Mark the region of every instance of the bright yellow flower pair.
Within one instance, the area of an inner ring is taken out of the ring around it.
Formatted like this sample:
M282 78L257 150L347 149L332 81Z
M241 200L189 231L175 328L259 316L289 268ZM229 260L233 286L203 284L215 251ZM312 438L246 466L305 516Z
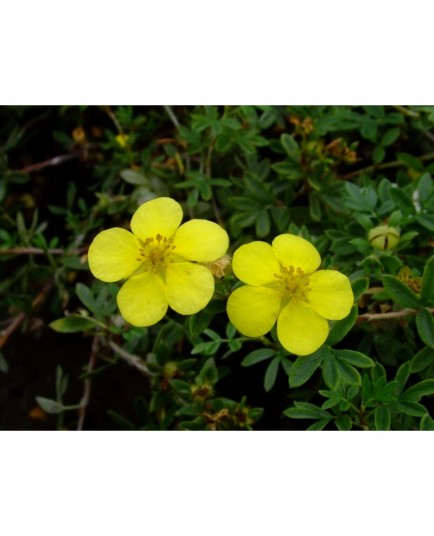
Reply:
M181 225L183 215L181 206L171 198L158 198L147 202L138 208L131 220L132 233L122 228L112 228L99 233L90 246L88 256L90 269L95 277L109 283L127 278L117 297L118 306L123 317L134 326L150 326L162 319L169 307L184 316L196 313L208 304L214 294L214 278L209 268L199 263L213 263L225 254L229 243L227 233L217 224L206 220L194 219ZM332 270L317 270L321 261L318 251L307 241L292 234L281 234L270 245L259 240L242 246L235 251L233 259L233 272L245 285L233 291L228 300L227 311L232 324L244 335L257 338L269 332L277 321L277 335L284 348L297 355L307 355L318 349L326 340L329 330L328 320L338 320L347 316L353 304L354 298L349 279L339 272Z
M178 313L185 315L191 315L204 308L212 298L214 291L214 279L210 269L198 263L214 262L225 254L229 241L227 233L217 224L206 220L194 219L180 225L183 217L182 208L174 199L161 197L147 202L140 206L134 214L131 221L131 232L121 228L114 228L103 231L96 236L89 249L88 258L90 269L95 277L106 282L112 282L128 278L119 291L117 297L117 302L122 316L134 326L149 326L155 324L164 317L169 306Z
M325 341L329 332L328 320L337 320L345 318L349 313L355 299L348 277L334 270L317 270L321 262L320 255L312 244L300 237L289 234L283 234L276 237L270 245L259 240L242 246L235 251L232 263L234 274L247 285L236 289L229 297L227 307L228 316L234 326L246 336L259 337L269 332L277 321L277 336L284 348L290 352L299 355L307 355L317 350Z

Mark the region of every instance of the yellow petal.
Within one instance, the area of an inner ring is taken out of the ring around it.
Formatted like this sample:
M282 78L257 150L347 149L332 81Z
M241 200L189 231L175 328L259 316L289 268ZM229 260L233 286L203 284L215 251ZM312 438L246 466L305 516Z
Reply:
M137 260L140 256L139 253L140 243L134 235L125 229L119 228L113 228L100 232L94 239L89 248L88 255L89 266L92 273L96 278L106 282L113 282L128 277L141 265L141 261Z
M187 315L193 314L204 308L208 304L212 297L214 292L214 279L211 273L206 267L188 262L176 262L168 265L166 271L166 297L171 308L180 314Z
M180 226L174 237L173 246L175 246L174 253L185 259L200 262L212 262L223 256L226 252L229 244L229 239L227 233L222 227L215 223L207 220L199 219L193 219Z
M286 350L297 355L307 355L315 351L322 346L328 336L329 328L328 322L314 311L305 301L298 300L295 302L291 302L284 308L279 316L277 324L277 331L278 339Z
M232 262L232 267L235 275L242 281L250 285L257 286L264 286L277 281L275 274L280 274L280 266L273 253L271 245L261 241L256 241L241 246L235 251Z
M279 311L281 301L279 295L275 290L264 287L256 287L247 285L236 289L229 297L227 304L227 310L228 316L233 325L243 334L250 337L259 337L270 331L276 321Z
M183 214L181 206L175 200L165 197L161 197L146 202L139 207L134 214L131 221L131 229L135 236L144 241L148 238L154 237L159 234L167 238L171 237L179 226L182 220Z
M306 273L310 273L314 271L319 267L321 260L319 253L311 243L304 239L295 235L289 234L283 234L276 237L272 243L273 252L278 261L285 267L292 266L296 269L299 268Z
M168 306L163 282L159 276L150 272L131 277L120 289L117 296L117 302L121 313L126 321L135 326L141 327L154 325L163 318L167 310Z
M349 278L336 270L321 270L309 276L311 291L306 294L307 298L310 304L316 312L325 318L332 320L339 320L345 318L349 313L354 302L354 297Z

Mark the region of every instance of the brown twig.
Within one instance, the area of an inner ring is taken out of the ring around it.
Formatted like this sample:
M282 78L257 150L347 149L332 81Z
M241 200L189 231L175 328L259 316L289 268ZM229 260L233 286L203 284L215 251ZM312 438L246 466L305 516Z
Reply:
M96 333L93 338L90 357L88 362L87 371L88 377L84 381L84 389L82 398L80 402L79 413L79 418L77 427L77 431L83 431L84 422L86 415L87 408L89 404L92 386L92 379L89 375L91 374L94 369L96 364L99 347L100 337Z
M72 153L68 154L57 156L47 160L34 164L30 165L18 170L15 170L10 173L19 174L25 174L34 172L39 171L48 167L56 166L61 164L65 162L78 157L78 153Z
M102 107L114 124L118 132L121 136L125 135L121 125L116 116L109 106Z
M414 118L418 118L420 117L420 113L416 112L405 107L405 106L396 105L392 107L396 108L395 109L404 115L408 117Z
M16 248L0 249L0 256L5 255L42 255L46 254L55 255L61 255L66 253L69 255L79 255L87 251L88 247L82 247L77 249L71 250L67 250L60 248L49 249L47 250L41 248L31 247L14 247Z
M153 375L153 374L147 367L141 358L135 355L131 354L118 345L112 341L107 341L108 344L116 354L127 362L127 363L141 371L145 376L149 377Z
M385 169L405 166L405 163L398 160L394 161L379 164L374 164L370 166L356 170L341 177L342 180L348 180L361 174L361 173L380 170ZM434 153L431 153L417 157L419 160L424 161L434 159Z
M426 138L427 137L430 141L434 142L434 134L430 133L432 132L427 131L423 131L423 136L424 134Z
M399 311L395 311L384 313L368 313L359 315L357 319L357 323L367 321L384 320L396 318L400 318L411 315L416 315L418 311L417 309L405 308ZM434 312L434 308L428 308L429 311L433 313Z
M205 171L207 176L211 181L211 163L212 155L214 147L214 138L209 145L206 160L205 167ZM211 185L210 184L211 196L211 201L213 208L214 213L218 224L223 226L223 221L219 209L215 200L214 193Z
M26 318L26 313L22 312L16 316L5 329L1 332L0 337L0 349L4 346L9 338L19 327ZM32 310L36 310L40 307L47 297L55 281L51 280L46 283L42 289L32 302L31 306Z

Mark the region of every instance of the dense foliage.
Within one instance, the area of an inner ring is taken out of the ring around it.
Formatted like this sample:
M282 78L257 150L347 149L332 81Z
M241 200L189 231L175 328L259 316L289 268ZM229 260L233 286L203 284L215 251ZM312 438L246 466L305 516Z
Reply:
M434 226L434 107L326 106L66 107L8 107L0 110L0 302L1 321L0 356L2 410L0 428L186 430L304 429L317 430L433 430L434 424L434 259L432 254ZM269 242L285 232L310 240L322 257L321 268L337 270L349 276L356 301L346 319L333 321L326 343L310 355L296 356L281 347L275 328L265 336L254 338L241 335L229 321L225 308L230 293L240 285L227 262L215 268L215 294L205 309L187 317L170 310L157 325L133 328L121 316L115 299L121 284L97 281L89 270L86 253L94 237L105 228L129 228L130 218L141 204L156 197L171 197L180 203L187 218L203 218L220 224L230 236L229 256L241 245L258 240Z

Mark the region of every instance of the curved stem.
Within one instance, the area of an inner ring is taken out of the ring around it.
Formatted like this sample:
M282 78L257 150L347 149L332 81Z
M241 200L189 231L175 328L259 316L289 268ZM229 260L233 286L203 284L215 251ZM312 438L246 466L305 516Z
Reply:
M399 311L395 311L384 313L369 313L363 314L358 316L357 322L383 320L406 317L404 316L417 315L418 309L405 308ZM434 308L428 308L426 309L432 313L434 313Z

